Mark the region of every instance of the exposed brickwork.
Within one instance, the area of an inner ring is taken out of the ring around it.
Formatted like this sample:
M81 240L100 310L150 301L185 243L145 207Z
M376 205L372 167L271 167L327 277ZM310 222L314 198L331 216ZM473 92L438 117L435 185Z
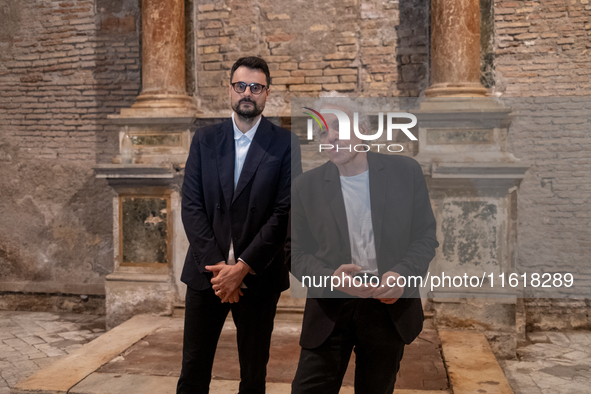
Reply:
M235 59L248 54L261 56L267 60L271 70L273 91L278 94L279 100L271 104L272 109L281 112L282 104L294 96L316 96L320 91L335 90L367 96L417 96L427 85L428 43L428 1L416 0L407 2L355 1L348 0L306 4L263 0L209 2L205 0L198 3L198 55L197 59L198 81L198 95L209 110L218 110L227 108L225 87L229 82L229 71Z
M496 89L506 96L538 97L542 96L561 97L555 100L519 100L517 106L531 117L528 123L513 126L509 134L509 149L516 157L531 162L532 166L520 187L518 195L518 265L528 272L570 272L574 267L587 276L591 249L591 140L589 121L591 98L569 99L574 96L589 96L591 92L591 70L588 65L591 58L591 3L586 0L510 1L495 1L496 73ZM588 327L591 320L588 315L588 305L579 301L551 300L534 300L526 304L528 328L537 329Z
M106 155L113 156L114 126L108 126L106 116L132 104L140 89L137 11L119 5L118 14L101 14L102 5L108 8L108 1L97 2L91 1L57 1L9 2L14 9L15 29L4 33L0 42L0 122L5 136L18 138L20 148L39 158L60 159L82 162L94 162Z
M573 272L579 280L575 282L579 297L589 297L591 269L589 265L591 250L591 142L590 128L591 98L556 97L558 98L511 99L514 110L524 117L515 122L510 131L508 139L510 150L517 157L532 164L518 191L518 240L517 265L522 272L533 273ZM558 309L540 305L532 309L526 305L529 318L540 319L540 311L546 310L547 314L554 315ZM549 320L564 318L563 311ZM559 298L561 292L557 290L552 293ZM574 300L575 308L581 309ZM581 315L577 314L576 319L581 320Z
M109 162L116 153L118 140L115 126L109 124L106 116L132 104L140 89L139 31L137 2L133 0L117 1L106 0L32 1L23 2L8 0L0 8L0 128L3 137L0 143L0 214L2 221L0 228L0 282L31 281L31 286L24 291L35 291L35 282L87 284L93 286L103 282L113 265L111 203L112 191L105 182L96 181L92 167L98 162Z
M591 92L591 70L588 66L591 56L591 43L589 39L591 30L591 5L588 0L551 0L529 1L503 0L495 2L496 70L496 80L497 90L512 96L553 96L557 95L588 96Z

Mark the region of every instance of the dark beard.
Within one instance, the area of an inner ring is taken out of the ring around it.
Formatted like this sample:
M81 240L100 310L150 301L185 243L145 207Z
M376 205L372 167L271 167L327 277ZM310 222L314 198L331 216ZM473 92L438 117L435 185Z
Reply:
M256 102L246 99L241 99L237 104L232 106L232 108L236 114L242 118L246 119L250 119L254 118L258 116L262 113L263 109L258 107L256 103ZM249 102L253 104L252 108L250 109L241 109L239 105L243 102Z

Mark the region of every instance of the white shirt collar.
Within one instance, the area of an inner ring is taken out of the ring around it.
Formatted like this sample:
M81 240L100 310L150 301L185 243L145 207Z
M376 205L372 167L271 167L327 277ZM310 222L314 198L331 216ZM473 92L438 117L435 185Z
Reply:
M246 133L242 133L238 128L235 121L234 117L235 113L233 112L231 117L232 119L234 134L234 139L237 140L241 138L244 134L250 141L252 141L254 137L263 116L259 116L259 118L255 125L247 132Z

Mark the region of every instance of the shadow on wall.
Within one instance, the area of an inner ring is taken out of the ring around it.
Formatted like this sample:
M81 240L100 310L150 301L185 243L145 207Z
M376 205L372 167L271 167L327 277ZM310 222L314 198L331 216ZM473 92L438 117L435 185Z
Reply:
M4 0L0 6L0 21L3 21L0 25L0 42L5 42L12 43L14 37L16 33L19 28L19 23L21 15L17 6L17 0Z
M398 88L401 96L414 97L418 97L428 87L429 81L429 59L430 37L429 33L430 19L430 0L401 0L399 4L399 23L397 31L396 59L398 75Z
M92 70L93 78L96 82L95 99L97 103L97 122L102 123L101 127L97 127L96 149L97 163L109 163L119 153L119 127L106 120L108 114L118 114L121 108L131 107L141 90L141 1L133 0L97 0L95 6L96 12L97 42L106 44L95 54L96 66Z

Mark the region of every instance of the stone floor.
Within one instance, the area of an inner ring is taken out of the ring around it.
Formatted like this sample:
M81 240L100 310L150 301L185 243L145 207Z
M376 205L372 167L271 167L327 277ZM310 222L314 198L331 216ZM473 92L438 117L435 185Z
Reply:
M16 312L0 311L0 394L8 394L11 387L21 380L77 349L105 332L105 326L104 317L91 315L47 313L41 312Z
M128 374L137 374L155 376L179 376L181 363L182 339L182 319L172 319L170 323L160 328L99 369L97 373ZM406 348L397 379L396 388L411 390L444 390L448 388L447 378L441 355L439 339L435 330L427 328L411 345ZM298 344L301 322L276 321L272 339L267 381L273 383L291 383L296 370L300 349ZM226 322L218 347L214 364L213 380L239 380L238 358L235 338L236 330L232 322ZM354 353L343 382L343 386L353 386L354 376Z
M74 351L104 332L104 319L96 316L29 312L0 312L0 377L0 394L8 394L12 386L44 367ZM100 377L110 376L163 377L176 380L180 370L182 343L182 319L169 319L166 324L134 344L99 368L93 376ZM442 390L447 393L448 382L441 354L441 347L436 330L427 328L414 343L407 347L398 377L397 388L411 391ZM284 392L294 376L300 349L298 344L301 322L277 319L273 336L271 356L267 380L279 388L272 392ZM229 321L225 326L218 349L214 366L214 384L231 384L239 379L239 371L236 361L235 326ZM344 386L353 386L354 354L344 381Z
M97 316L31 312L0 312L0 394L8 394L13 385L37 371L75 351L104 332L104 319ZM591 331L564 332L541 332L527 334L530 344L518 350L519 359L499 362L516 394L579 394L591 392ZM182 319L172 320L106 363L92 376L160 376L175 382L180 366L181 333ZM448 386L439 351L441 346L436 331L428 327L419 338L407 348L396 387L410 390L442 390ZM299 323L277 321L269 372L270 384L284 384L292 378L299 350L297 343ZM235 332L232 324L227 324L220 342L220 350L214 366L214 378L218 385L237 380L238 369L227 367L235 364L236 354L234 339ZM352 376L350 370L345 378L345 385L352 385Z
M591 331L574 331L565 333L555 332L537 332L528 334L529 345L518 349L518 360L509 360L501 362L504 372L516 394L586 394L591 393Z

